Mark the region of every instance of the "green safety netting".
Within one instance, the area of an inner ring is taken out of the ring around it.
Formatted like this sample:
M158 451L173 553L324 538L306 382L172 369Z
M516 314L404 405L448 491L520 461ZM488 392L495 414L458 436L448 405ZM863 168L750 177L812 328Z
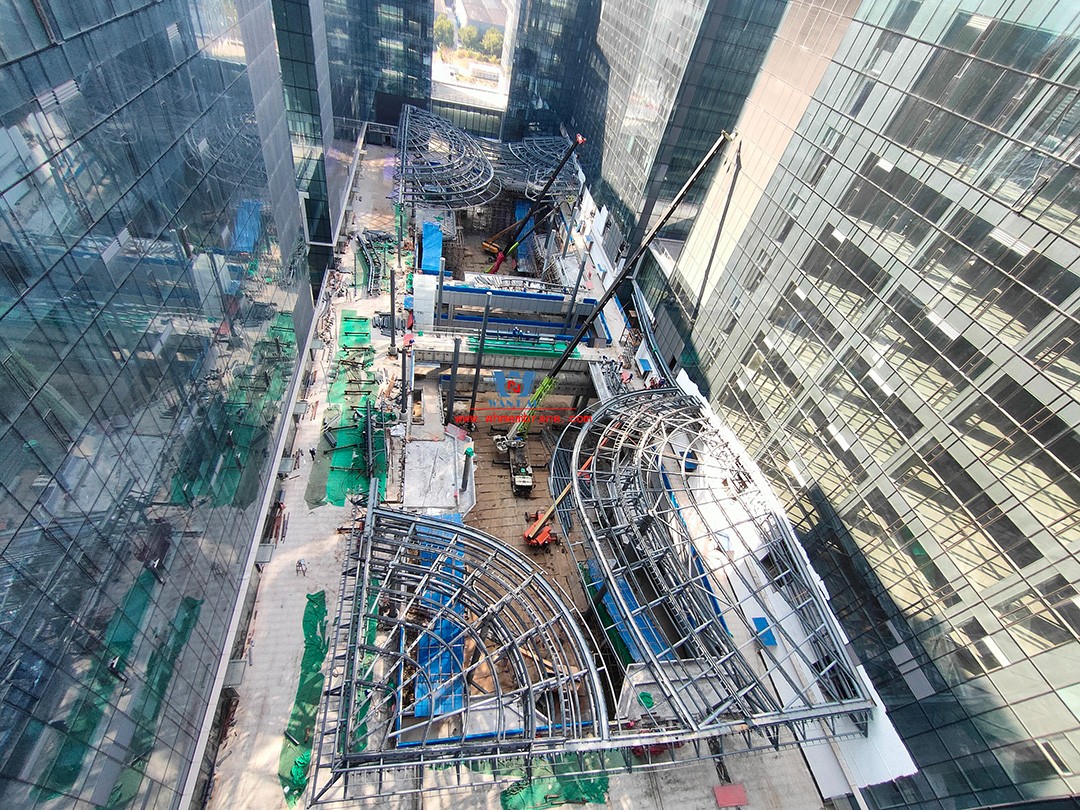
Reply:
M150 655L144 687L128 712L137 724L129 749L128 763L115 784L106 807L110 810L119 810L128 806L138 793L154 744L158 722L168 688L174 674L176 662L183 651L198 621L203 601L185 596L163 639Z
M484 342L484 350L486 354L495 354L519 356L529 356L556 357L561 355L565 350L567 345L566 341L536 340L522 340L500 339L488 337ZM479 337L471 335L468 339L469 346L472 351L476 351L479 346ZM576 346L569 357L580 358L580 353Z
M234 374L228 390L212 398L205 408L204 429L190 432L181 452L178 468L172 479L170 496L172 504L187 505L198 499L208 499L213 506L233 505L243 509L257 498L263 465L248 461L265 457L269 442L268 427L276 417L293 371L296 355L295 336L291 314L279 313L274 319L265 336L255 343L252 352L252 363Z
M337 444L329 456L330 461L326 489L326 501L337 506L343 506L350 495L366 496L370 488L370 479L367 474L367 449L364 435L367 418L365 411L360 411L359 415L354 414L353 420L333 429ZM374 469L375 477L379 479L379 500L385 496L386 480L388 466L384 432L380 428L379 416L372 410L373 417L376 421L373 433ZM320 446L326 443L324 439Z
M324 421L325 432L318 445L315 467L311 472L305 498L312 507L326 502L342 507L350 496L366 497L370 487L368 473L367 446L364 434L369 404L374 406L378 396L378 382L371 368L374 363L374 351L370 344L371 320L346 310L342 315L339 333L339 348L335 366L330 373L331 378L327 396L329 406ZM394 417L371 409L376 423L373 427L374 472L379 481L379 497L384 498L388 466L384 432L380 428ZM333 446L327 441L326 434L333 436Z
M84 682L84 688L68 715L66 723L66 733L50 767L40 781L41 786L33 791L35 797L44 800L56 798L69 790L83 770L83 763L114 692L126 679L125 672L134 642L150 606L157 581L150 569L143 569L128 591L106 629L103 651L95 658Z
M602 626L620 662L625 667L634 662L634 658L622 637L619 633L615 622L600 597L600 587L592 582L586 564L578 564L583 584L590 596L592 605Z
M307 784L307 777L314 737L315 720L324 681L322 665L328 650L327 627L327 612L325 591L308 594L303 619L305 644L301 663L299 683L290 717L286 727L279 762L279 778L287 803L291 807L300 799Z
M552 762L541 761L533 763L531 776L525 776L501 792L500 803L503 810L540 810L566 804L606 803L609 784L604 754L584 754L580 765L576 755L566 754L558 757ZM583 774L579 769L583 764L589 772Z

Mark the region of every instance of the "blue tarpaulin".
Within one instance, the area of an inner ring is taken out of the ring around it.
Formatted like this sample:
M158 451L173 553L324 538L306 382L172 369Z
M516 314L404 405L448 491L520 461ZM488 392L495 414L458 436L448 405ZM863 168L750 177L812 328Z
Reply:
M231 253L252 253L261 231L261 213L262 203L255 200L243 200L238 208L235 216L232 241L229 251Z
M434 222L423 222L422 261L421 270L424 275L438 275L442 256L443 235L439 224Z
M517 249L517 258L522 262L526 261L531 256L533 237L532 238L533 220L531 217L526 224L521 234L528 234L521 242ZM515 209L515 221L519 221L527 215L532 205L526 201L517 201Z
M425 526L417 526L417 534L421 539L420 564L429 567L438 567L435 572L436 587L423 591L420 602L439 615L430 631L425 631L418 641L417 662L423 673L416 679L414 713L416 717L439 716L463 708L465 695L464 668L464 626L448 617L462 612L461 605L452 604L448 592L455 591L464 578L464 566L460 559L460 552L451 545L453 534L451 530L443 531ZM443 517L447 522L462 524L461 515L454 514Z
M763 617L753 617L752 621L754 625L758 639L765 646L778 646L773 632L769 627L767 619Z
M628 581L621 576L616 579L619 592L623 597L631 614L630 620L636 625L645 642L659 660L673 660L674 656L650 618L646 613L640 611L641 607ZM626 645L632 658L641 663L645 658L618 605L610 590L604 588L602 601L615 624L615 629ZM587 566L590 579L602 589L604 580L599 564L593 560L587 560Z

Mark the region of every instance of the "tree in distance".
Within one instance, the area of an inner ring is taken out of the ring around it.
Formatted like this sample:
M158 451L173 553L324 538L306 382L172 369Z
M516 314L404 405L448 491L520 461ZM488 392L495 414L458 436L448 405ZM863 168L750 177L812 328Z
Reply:
M492 27L487 30L483 36L481 44L481 50L489 55L497 58L501 57L504 39L503 33L499 29Z
M468 25L461 28L458 33L462 46L469 50L477 50L480 42L480 36L475 26Z
M454 43L454 28L453 23L449 20L445 14L440 14L436 19L433 26L433 33L435 44L440 47L452 47Z

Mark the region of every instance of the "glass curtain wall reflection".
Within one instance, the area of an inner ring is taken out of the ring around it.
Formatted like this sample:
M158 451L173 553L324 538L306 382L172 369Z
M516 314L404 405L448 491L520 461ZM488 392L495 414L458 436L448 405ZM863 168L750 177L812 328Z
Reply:
M690 0L662 4L652 0L622 0L603 6L581 70L580 86L567 113L575 128L591 139L581 156L593 193L612 210L621 231L635 243L666 208L723 129L732 130L786 6L786 0ZM685 238L700 204L701 184L680 206L665 229L665 236Z
M1068 2L1000 4L882 0L837 4L792 0L674 273L653 262L640 279L657 316L659 341L748 445L773 483L833 597L835 607L920 769L917 775L865 791L871 806L967 807L1080 793L1080 637L1080 472L1080 351L1080 192L1076 162L1080 140L1080 9Z
M431 0L384 0L374 3L363 0L325 0L327 42L334 114L341 122L339 136L354 138L360 134L359 122L370 121L396 126L403 106L407 104L428 110L431 97L431 55L434 49L433 29L435 9Z
M17 0L7 4L0 30L0 454L0 668L0 794L7 806L174 807L195 749L268 480L276 467L273 452L313 309L303 267L301 229L269 1L81 3Z

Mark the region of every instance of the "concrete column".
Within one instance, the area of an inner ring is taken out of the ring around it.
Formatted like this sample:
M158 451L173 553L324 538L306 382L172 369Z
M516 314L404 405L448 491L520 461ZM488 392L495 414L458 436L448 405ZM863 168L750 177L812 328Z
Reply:
M395 353L396 347L396 274L402 270L402 262L401 258L402 250L402 241L399 234L397 249L397 272L390 270L390 351L391 356Z
M407 350L403 347L401 353L401 414L407 414L407 407L409 388L407 378Z
M574 319L574 310L576 302L576 298L591 251L592 241L587 241L587 249L583 254L569 304L564 328L569 329Z
M474 450L470 447L465 450L463 475L461 480L460 489L461 492L466 492L468 488L469 477L472 467Z
M445 257L440 258L439 274L437 284L437 298L434 321L434 329L437 333L441 328L441 324L443 297L443 292L445 265Z

